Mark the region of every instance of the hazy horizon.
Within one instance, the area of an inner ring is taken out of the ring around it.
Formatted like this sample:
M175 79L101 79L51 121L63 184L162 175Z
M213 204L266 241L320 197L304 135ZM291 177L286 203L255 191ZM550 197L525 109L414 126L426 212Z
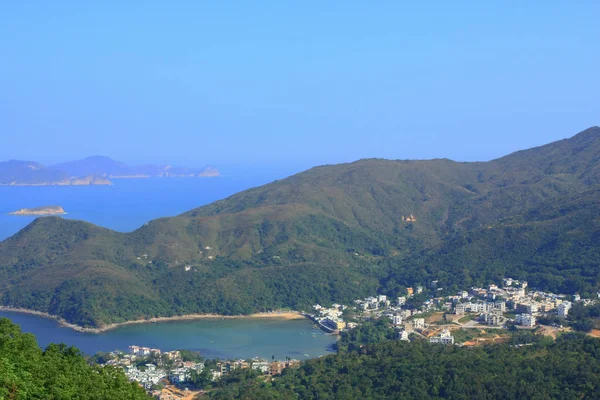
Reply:
M0 130L2 134L0 161L15 159L42 162L45 166L101 154L132 165L152 163L193 166L249 166L295 170L368 158L407 159L448 158L457 161L484 161L572 136L599 123L600 105L596 100L600 85L597 73L600 57L594 50L600 29L596 21L600 4L554 1L507 5L503 2L408 5L385 1L375 5L358 2L307 3L209 4L187 1L174 4L152 0L141 5L108 1L98 4L58 1L50 3L7 2L0 6L0 48L4 61L0 66Z
M42 160L26 159L28 158L18 159L0 160L0 162L9 161L27 161L40 163L48 167L52 167L65 162L82 160L91 157L107 157L119 162L123 162L131 166L140 166L153 164L156 165L166 165L192 167L192 168L211 167L231 169L252 167L257 169L282 167L281 164L241 163L231 163L203 164L201 163L183 164L177 161L160 163L150 160L134 162L130 162L105 155L97 154L68 159L64 159L56 161L44 162ZM506 153L487 159L478 159L468 160L452 159L444 156L428 158L401 158L369 157L364 157L351 160L327 163L315 164L292 163L283 165L289 171L296 171L291 173L300 172L301 170L321 166L355 162L360 160L377 158L395 160L420 160L449 159L456 162L485 162L504 157L516 152L546 145L553 142L571 138L577 134L595 126L591 126L573 134L547 142L532 145L526 148L516 148Z

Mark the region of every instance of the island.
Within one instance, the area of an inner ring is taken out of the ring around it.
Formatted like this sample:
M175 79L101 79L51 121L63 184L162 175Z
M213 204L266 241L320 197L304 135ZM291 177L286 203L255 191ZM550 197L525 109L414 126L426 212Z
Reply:
M25 208L9 213L9 215L37 216L50 215L61 215L66 214L65 210L60 206L42 206L44 207Z
M209 166L202 168L192 168L168 165L151 165L131 166L108 157L98 156L93 156L80 160L72 161L48 167L32 161L11 160L4 162L0 162L0 186L72 186L95 185L112 185L111 179L127 179L159 177L163 178L182 177L194 177L203 178L220 176L220 172L215 167Z

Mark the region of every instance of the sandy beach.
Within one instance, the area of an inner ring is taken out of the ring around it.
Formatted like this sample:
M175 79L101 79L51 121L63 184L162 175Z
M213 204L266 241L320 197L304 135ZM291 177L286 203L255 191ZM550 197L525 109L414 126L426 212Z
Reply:
M268 318L288 320L302 319L306 317L302 313L294 311L280 311L266 312L244 315L237 315L233 316L229 315L209 314L190 314L178 316L162 317L156 317L109 324L96 328L89 328L70 323L60 317L43 312L32 310L12 307L0 306L0 311L16 312L30 314L57 320L61 325L79 332L92 333L100 333L115 329L121 326L127 325L149 323L192 320L207 319L255 319Z

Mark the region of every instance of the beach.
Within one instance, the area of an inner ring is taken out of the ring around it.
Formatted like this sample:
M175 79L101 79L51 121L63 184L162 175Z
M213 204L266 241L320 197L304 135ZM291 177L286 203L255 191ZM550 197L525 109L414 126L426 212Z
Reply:
M159 317L155 317L108 324L96 328L85 327L67 322L63 318L40 311L4 306L0 306L0 311L6 311L30 314L57 320L61 326L69 328L79 332L92 333L100 333L112 330L122 326L137 324L153 323L175 321L181 321L205 319L270 319L293 320L306 318L305 315L299 312L286 310L282 311L264 312L245 315L234 315L204 314L188 314L179 316Z

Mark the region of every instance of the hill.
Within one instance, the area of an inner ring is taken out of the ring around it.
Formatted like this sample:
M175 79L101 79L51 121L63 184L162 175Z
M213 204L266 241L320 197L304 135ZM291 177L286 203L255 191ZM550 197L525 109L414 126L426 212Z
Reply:
M52 170L60 171L64 171L71 176L82 176L95 174L112 179L127 178L160 177L191 177L218 176L219 172L213 167L207 167L200 169L196 169L184 167L175 167L168 165L153 165L131 166L124 163L116 161L108 157L100 156L94 156L79 160L59 164L51 167Z
M394 296L408 286L436 281L449 292L502 279L506 274L529 281L531 285L563 292L593 293L599 289L600 217L600 128L593 127L569 139L517 153L490 162L460 163L444 159L423 161L369 159L347 164L318 167L271 184L252 189L172 218L153 220L134 232L122 234L85 223L53 217L40 218L0 245L0 297L2 304L47 312L88 327L140 318L208 312L240 314L286 307L301 309L315 303L346 302L378 292Z
M433 345L419 341L411 343L391 341L365 346L359 351L351 351L307 361L298 369L286 369L283 374L269 381L257 379L247 372L239 371L218 382L219 389L208 394L210 398L221 399L396 399L595 399L600 386L600 340L573 334L568 334L553 342L546 339L535 338L536 343L521 347L504 344L475 347L465 347Z
M0 399L113 399L117 400L128 399L149 399L144 390L135 383L129 382L123 371L112 367L102 367L89 365L78 349L60 344L51 344L44 350L39 348L35 338L32 334L22 333L18 325L12 324L7 318L0 318Z

